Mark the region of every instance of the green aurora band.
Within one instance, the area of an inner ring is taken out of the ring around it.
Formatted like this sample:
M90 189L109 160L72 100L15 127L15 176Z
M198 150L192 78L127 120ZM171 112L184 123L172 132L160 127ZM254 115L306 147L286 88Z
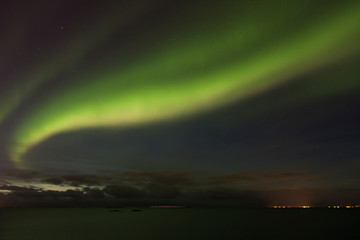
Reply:
M144 3L134 8L130 5L126 16L119 17L114 7L112 11L103 14L97 14L97 20L102 20L89 23L92 27L81 34L69 39L59 39L57 47L45 56L40 58L39 63L35 63L30 69L17 78L21 79L21 85L5 93L5 101L0 102L0 122L15 108L23 101L32 94L33 90L35 90L45 82L53 78L62 73L70 70L86 58L89 52L108 39L119 28L123 26L126 22L138 18L151 7ZM4 56L11 57L10 53L23 44L22 40L24 35L29 34L27 28L30 28L25 19L19 24L17 24L7 36L8 39L3 39L2 46L6 46L6 49L0 49ZM36 12L39 16L44 15L41 19L46 19L50 13L45 14L42 12ZM82 22L69 31L76 32L76 28L85 23ZM59 6L61 1L57 2L53 1L54 8ZM0 64L9 60L6 58L0 59ZM101 13L109 9L104 7L103 11L97 9ZM24 14L20 12L19 15ZM35 23L38 24L39 20Z
M112 65L105 70L89 70L88 73L76 76L77 79L86 79L86 83L75 80L71 88L60 89L48 99L40 104L22 119L16 127L12 136L12 143L9 147L9 154L17 167L25 167L24 154L30 149L55 134L87 128L100 127L123 127L187 116L216 108L270 88L297 75L319 67L350 53L356 49L360 34L360 3L344 4L343 8L334 8L325 14L314 17L312 22L277 41L267 41L275 31L282 31L287 28L291 28L290 23L299 7L307 9L309 3L295 2L282 15L269 7L266 11L266 17L262 17L264 12L255 17L261 20L251 23L243 20L247 17L234 11L220 17L223 21L216 20L215 30L211 27L193 25L193 35L184 37L180 34L172 41L164 42L160 47L133 62L126 67ZM258 49L248 52L248 47L258 45ZM87 51L74 54L79 58ZM265 24L266 19L271 19L271 23ZM64 67L60 67L54 72L61 71ZM202 33L194 34L198 30Z

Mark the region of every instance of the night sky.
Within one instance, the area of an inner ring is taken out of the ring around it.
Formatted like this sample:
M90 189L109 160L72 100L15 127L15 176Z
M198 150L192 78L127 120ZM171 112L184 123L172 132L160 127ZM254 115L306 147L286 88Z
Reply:
M205 1L168 1L164 0L108 1L70 0L34 1L2 0L0 4L0 206L129 206L146 205L236 206L303 205L318 206L360 204L360 1L301 0Z

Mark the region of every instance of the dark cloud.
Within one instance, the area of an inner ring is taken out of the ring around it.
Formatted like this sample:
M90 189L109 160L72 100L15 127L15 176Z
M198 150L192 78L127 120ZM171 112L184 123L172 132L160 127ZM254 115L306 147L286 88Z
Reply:
M6 206L35 206L45 204L53 206L128 206L136 204L145 206L162 204L169 205L206 206L218 206L222 205L229 206L242 206L249 205L253 206L254 202L258 203L262 202L258 199L255 201L255 194L247 192L241 192L233 189L215 188L193 190L161 185L152 185L142 189L124 185L109 185L101 189L87 187L80 190L69 189L64 191L59 191L40 189L35 189L31 187L23 187L15 186L1 186L1 190L8 190L8 193L2 193L2 204Z
M0 179L0 184L9 184L9 182L5 180Z
M144 196L144 192L136 188L128 186L111 185L107 185L103 190L105 193L121 199L125 198L125 199L129 198L133 199L134 198L140 198Z
M40 172L39 171L29 170L9 170L5 171L2 171L1 174L4 177L8 178L12 178L24 180L31 180L40 176Z
M130 171L120 172L102 171L98 174L78 174L59 176L50 177L46 178L42 178L42 182L51 184L56 185L71 186L75 187L84 186L101 186L115 184L115 185L119 182L131 182L132 185L140 185L142 186L155 184L156 185L181 186L189 186L197 184L193 179L193 174L188 172L168 171Z
M64 179L60 177L53 177L44 179L42 180L44 181L42 182L51 184L56 185L60 185L64 183Z
M65 190L67 191L63 192L64 195L63 196L68 198L77 199L82 198L84 197L84 193L81 191L74 190L68 189L70 190Z
M76 174L72 175L68 175L55 177L46 178L42 180L42 182L48 183L56 185L69 185L71 186L78 187L82 185L89 186L100 185L105 181L107 181L111 179L110 177L106 176L97 175L91 174L93 175L87 174L82 174L74 175Z
M14 180L22 182L39 182L51 184L55 185L70 186L76 187L83 186L91 186L100 185L107 182L111 180L111 177L99 174L68 174L66 175L52 174L45 171L21 170L7 170L5 171L1 171L1 176L0 183L6 184L10 184Z
M1 185L0 188L0 190L8 190L12 191L15 190L13 191L19 190L26 189L28 188L23 187L7 185Z
M27 188L29 189L23 189L14 191L10 194L16 198L25 199L39 199L43 197L43 193L32 188Z
M24 206L28 207L35 206L74 206L80 203L85 204L91 200L83 191L79 190L75 190L69 189L65 191L46 190L41 188L26 187L14 186L1 186L0 190L1 189L9 191L2 194L2 206Z
M310 179L318 178L324 175L320 174L310 174L307 169L298 169L291 171L268 171L264 172L258 171L238 171L232 174L225 175L221 176L215 176L210 179L210 184L227 184L248 183L267 183L275 181L282 181L295 180L304 181Z
M63 191L49 190L40 188L16 186L17 185L0 185L0 194L2 206L75 206L81 207L100 206L111 206L115 207L128 206L174 205L182 205L192 207L230 206L245 207L264 207L274 205L310 205L314 206L341 205L352 205L359 204L360 192L360 188L333 188L329 189L321 188L310 188L267 190L240 190L235 188L223 187L190 188L186 187L181 188L162 185L154 185L143 188L137 188L125 185L109 185L103 188L92 188L88 187L80 189L68 189Z
M109 178L107 177L96 175L67 175L62 178L73 186L87 185L91 186L92 185L98 185L102 183L102 181L107 180L109 180Z
M135 181L139 181L148 182L156 184L169 185L187 185L187 186L195 184L192 174L188 172L166 171L161 171L163 172L157 171L158 172L152 171L133 171L131 172L125 172L121 174L121 175L130 180Z
M85 188L84 191L86 195L86 197L90 198L91 199L102 199L106 196L105 195L104 191L103 191L99 189L97 189Z

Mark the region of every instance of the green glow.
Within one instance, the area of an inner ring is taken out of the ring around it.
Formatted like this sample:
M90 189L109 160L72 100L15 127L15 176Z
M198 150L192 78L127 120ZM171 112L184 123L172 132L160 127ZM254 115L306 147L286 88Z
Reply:
M79 129L103 126L110 127L123 127L189 115L215 108L247 96L267 89L300 73L315 68L352 50L359 39L360 20L359 20L360 4L354 4L345 9L337 9L335 13L324 16L309 27L302 29L292 35L280 40L266 44L258 51L246 52L249 45L256 43L256 39L268 37L272 30L261 24L249 27L244 23L235 21L229 26L214 33L206 30L201 37L194 36L189 39L165 44L161 49L138 60L126 69L115 70L117 66L111 66L109 71L92 71L81 77L86 79L86 84L76 84L69 90L60 90L47 101L42 103L23 120L15 130L9 152L13 160L20 167L26 165L21 159L27 150L49 137L57 133ZM274 13L274 23L286 25L286 20Z
M59 40L58 46L38 63L21 76L17 77L23 80L21 85L6 92L6 96L1 96L6 100L0 102L0 122L14 109L23 101L33 93L37 88L50 79L77 66L77 64L81 63L91 51L108 39L111 35L115 33L118 28L124 26L130 21L139 17L150 8L150 2L144 1L135 8L130 5L126 16L120 17L115 9L109 12L105 16L99 15L97 21L91 24L92 28L87 30L80 35L76 33L76 36L71 39L67 39ZM11 39L12 43L5 43L6 46L13 46L14 49L17 41L20 46L21 44L21 37L22 31L14 33ZM75 32L77 26L73 29L69 30ZM84 24L83 22L78 25ZM12 27L16 29L18 27Z

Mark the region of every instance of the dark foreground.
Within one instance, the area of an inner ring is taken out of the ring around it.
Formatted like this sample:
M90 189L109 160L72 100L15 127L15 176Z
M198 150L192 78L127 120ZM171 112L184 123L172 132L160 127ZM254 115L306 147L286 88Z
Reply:
M34 209L0 209L0 240L18 239L23 240L40 240L77 239L81 240L102 239L192 239L318 239L360 239L360 209L231 209L223 209L219 208L209 209L194 208L176 209L141 209L144 211L136 211L126 208L115 211L103 208L78 208L50 209L46 208Z

